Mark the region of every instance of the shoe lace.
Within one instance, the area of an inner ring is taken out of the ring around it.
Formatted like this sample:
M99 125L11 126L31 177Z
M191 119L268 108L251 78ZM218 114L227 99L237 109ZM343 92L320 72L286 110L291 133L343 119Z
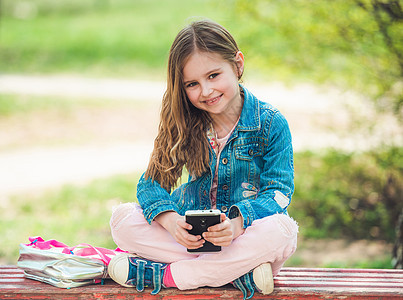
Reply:
M161 281L162 283L162 274L161 269L163 265L160 263L153 262L152 264L151 262L153 275L152 277L154 289L150 294L155 295L161 290L162 286ZM145 273L146 269L147 261L139 259L136 259L137 265L137 273L136 280L137 278L136 286L136 290L140 292L144 290L145 284L144 286Z
M235 286L236 287L242 291L243 295L243 300L250 299L253 297L254 293L254 289L252 281L250 275L251 277L250 273L246 273L246 274L238 278L233 282ZM250 293L249 297L248 295L248 290Z

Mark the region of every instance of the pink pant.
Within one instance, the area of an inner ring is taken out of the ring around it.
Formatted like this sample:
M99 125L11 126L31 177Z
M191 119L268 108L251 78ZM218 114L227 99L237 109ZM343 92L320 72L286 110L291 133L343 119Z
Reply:
M273 275L277 275L284 263L296 250L298 226L295 221L286 215L278 214L254 221L251 226L247 228L243 234L234 240L230 246L222 248L221 252L209 254L202 254L188 253L185 247L177 243L171 235L155 221L150 226L145 219L139 205L134 203L125 203L118 206L113 212L110 223L112 236L118 247L150 260L166 263L171 263L171 270L173 278L178 288L182 290L208 286L215 287L224 285L247 273L262 263L271 262Z

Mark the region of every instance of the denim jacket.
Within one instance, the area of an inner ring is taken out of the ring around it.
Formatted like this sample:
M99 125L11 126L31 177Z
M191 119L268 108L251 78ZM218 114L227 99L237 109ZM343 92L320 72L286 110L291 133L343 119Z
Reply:
M260 101L251 93L246 88L242 87L244 91L244 102L240 118L237 125L228 140L221 153L218 169L217 207L230 218L242 215L244 228L250 226L254 220L263 218L278 213L286 214L294 189L294 178L293 155L291 136L287 121L279 111L267 103ZM175 211L183 216L187 210L211 208L210 191L217 162L216 154L210 146L210 169L198 178L189 176L189 181L181 185L170 194L155 181L141 177L137 187L137 198L147 221L151 224L152 220L159 214L166 211Z

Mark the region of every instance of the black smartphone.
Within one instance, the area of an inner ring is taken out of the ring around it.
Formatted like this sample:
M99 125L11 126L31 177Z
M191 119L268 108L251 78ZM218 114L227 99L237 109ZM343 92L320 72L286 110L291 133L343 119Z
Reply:
M187 231L193 235L202 235L203 232L206 232L209 227L221 223L221 214L220 210L216 209L211 209L209 210L190 210L185 213L186 222L192 225L192 229ZM187 249L188 252L217 252L221 251L221 246L217 246L207 241L206 240L202 247L195 249Z

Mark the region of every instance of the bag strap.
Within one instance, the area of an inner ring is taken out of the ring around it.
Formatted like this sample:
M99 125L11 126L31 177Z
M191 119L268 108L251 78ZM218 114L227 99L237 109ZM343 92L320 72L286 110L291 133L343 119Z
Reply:
M61 248L68 247L67 245L54 239L46 241L42 238L39 236L35 237L29 237L30 244L25 244L25 245L34 247L43 250L47 250L53 248L51 247Z
M73 247L68 247L64 248L62 253L69 254L71 254L79 256L89 256L98 255L98 257L94 257L92 258L99 259L102 261L107 265L108 265L111 259L107 254L112 255L116 255L116 252L112 250L104 248L99 247L95 247L89 244L88 244L83 243ZM83 247L84 245L84 248L79 249L75 252L73 251L77 248Z

